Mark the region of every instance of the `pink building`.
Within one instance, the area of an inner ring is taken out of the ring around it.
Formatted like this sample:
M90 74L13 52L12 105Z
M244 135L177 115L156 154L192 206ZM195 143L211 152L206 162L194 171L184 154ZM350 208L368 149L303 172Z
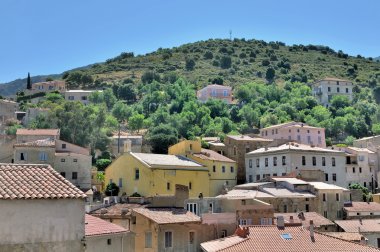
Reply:
M207 86L202 89L197 91L197 97L199 101L204 102L211 98L215 99L219 99L224 101L228 104L232 104L232 88L228 86L219 85L215 84L212 84Z
M313 127L301 122L288 122L281 124L275 125L261 129L260 132L261 137L269 139L286 139L290 141L294 141L302 144L313 145L318 147L325 148L326 147L325 136L325 129L318 127Z

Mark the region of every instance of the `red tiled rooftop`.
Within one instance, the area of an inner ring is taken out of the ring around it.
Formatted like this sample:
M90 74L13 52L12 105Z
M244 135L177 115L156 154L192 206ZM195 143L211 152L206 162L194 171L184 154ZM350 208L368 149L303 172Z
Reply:
M193 154L194 156L204 160L212 160L216 161L225 162L236 163L235 161L216 152L212 150L202 148L201 151L201 153L197 153Z
M49 135L54 136L59 135L59 129L17 129L16 135Z
M380 219L378 218L376 219L365 219L359 220L361 219L343 220L335 220L334 222L341 228L346 232L362 232L360 233L367 232L380 232Z
M345 210L348 212L380 212L380 204L375 202L352 202L352 206L348 206L344 207L344 211Z
M314 232L314 239L311 238L310 231L300 226L290 227L285 227L284 229L280 229L276 226L249 226L249 233L247 237L248 238L229 246L222 244L217 249L205 251L239 252L243 252L258 251L263 252L286 251L315 252L338 251L344 251L348 252L357 251L366 252L379 251L377 248L371 247L329 236L322 233ZM282 234L289 234L292 239L286 239L282 238ZM200 244L202 248L206 246L208 242Z
M132 210L135 212L146 217L147 218L159 224L182 223L186 223L199 222L201 221L200 217L190 212L185 209L179 208L137 208Z
M0 164L0 200L25 199L47 199L76 198L85 198L86 196L83 192L63 177L49 165L37 164Z
M17 143L13 146L18 147L55 147L56 144L55 141L49 138L45 139L39 140L23 143Z
M285 223L291 223L290 218L290 216L293 216L293 219L294 223L302 223L302 225L306 228L308 228L310 224L310 220L313 220L315 227L334 225L334 223L328 219L319 214L315 212L302 212L303 216L301 214L293 213L275 213L274 215L275 217L282 216L284 217Z
M111 217L115 218L119 217L119 218L123 216L124 215L129 215L130 211L135 208L145 207L145 205L137 204L130 204L122 203L118 203L108 207L104 207L91 212L91 215L96 216L100 216ZM127 213L123 213L122 214L123 210L127 210Z
M128 232L127 230L122 227L96 217L86 214L85 217L85 236L96 236L114 234L123 234Z

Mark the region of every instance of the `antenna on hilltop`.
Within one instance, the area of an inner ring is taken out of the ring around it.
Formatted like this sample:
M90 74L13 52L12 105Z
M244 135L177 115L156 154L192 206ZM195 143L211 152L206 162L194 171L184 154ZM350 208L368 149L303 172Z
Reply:
M229 35L231 41L232 39L232 30L229 30Z

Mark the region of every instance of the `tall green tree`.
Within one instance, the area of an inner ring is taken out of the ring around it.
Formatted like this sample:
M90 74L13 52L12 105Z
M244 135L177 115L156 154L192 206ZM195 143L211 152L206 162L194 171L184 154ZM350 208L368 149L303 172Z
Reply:
M30 90L32 89L31 80L30 74L28 71L27 82L27 89Z

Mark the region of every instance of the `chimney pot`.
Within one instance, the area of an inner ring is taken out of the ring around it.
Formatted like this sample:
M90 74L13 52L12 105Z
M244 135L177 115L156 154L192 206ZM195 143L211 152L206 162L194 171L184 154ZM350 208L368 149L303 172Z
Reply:
M290 223L294 223L294 219L293 216L290 216Z
M314 227L313 220L310 220L310 228L309 226L310 231L310 235L313 239L314 237Z
M277 219L277 227L281 229L283 229L285 226L284 220L284 216L278 216Z

